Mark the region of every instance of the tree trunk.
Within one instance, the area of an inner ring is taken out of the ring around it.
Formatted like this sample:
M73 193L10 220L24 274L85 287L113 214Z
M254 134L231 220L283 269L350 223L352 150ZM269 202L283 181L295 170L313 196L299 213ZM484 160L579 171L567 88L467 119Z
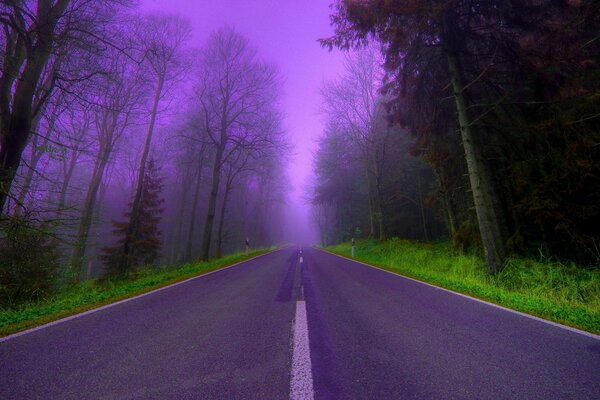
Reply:
M371 179L371 177L368 166L365 172L367 184L368 195L369 217L370 230L369 237L375 237L375 214L373 197L373 193Z
M8 108L0 111L1 118L0 123L0 215L2 215L24 150L29 140L31 132L32 119L36 111L33 102L40 79L52 51L54 39L54 32L59 18L61 18L70 1L62 0L50 6L45 2L38 8L37 43L28 48L25 65L16 85L12 112L8 112L9 98L3 98L2 106ZM0 84L2 91L11 89L14 77L3 74ZM7 61L8 67L15 67L10 57ZM18 63L20 69L23 58L19 58Z
M61 187L57 210L56 219L60 219L61 216L66 206L66 194L75 168L80 154L79 151L79 143L73 151L72 155L67 168L65 172L64 179Z
M191 261L192 257L192 247L195 224L199 198L199 194L201 186L202 178L204 155L205 149L205 145L202 145L200 152L200 160L196 184L192 206L192 210L188 234L185 257L186 261Z
M231 182L228 181L226 185L221 207L219 224L217 233L216 244L216 257L221 259L222 255L223 228L224 227L225 213L227 205L229 195L231 188Z
M215 215L217 196L220 183L221 165L225 144L225 140L222 140L220 145L217 149L213 167L212 180L207 213L202 240L201 253L201 258L204 260L209 260L211 239ZM223 137L226 133L221 133Z
M158 81L152 108L150 122L147 133L144 147L140 163L139 172L137 181L136 190L132 206L132 210L128 226L128 230L125 236L125 241L123 246L124 260L129 260L128 256L132 249L130 239L136 236L137 227L139 219L139 211L142 198L145 170L146 164L150 149L156 118L159 103L162 92L164 81L164 76L160 74Z
M254 231L256 235L254 241L256 246L262 246L267 242L265 224L265 216L268 215L266 210L267 210L268 203L265 199L266 191L266 183L264 179L261 179L258 200L256 210L257 208L256 228Z
M19 191L19 193L15 201L14 215L18 217L21 215L25 208L25 201L33 180L34 171L40 158L40 153L36 150L37 146L37 136L31 141L31 148L32 148L30 161L27 166L27 172L25 178Z
M2 215L18 168L20 164L23 152L29 139L30 123L28 116L23 116L19 115L12 118L6 137L0 148L0 215ZM31 108L30 106L23 114L30 112Z
M379 240L382 241L385 239L385 229L383 213L382 202L381 186L378 178L376 178L375 191L375 208L377 223L378 221Z
M417 185L419 200L419 204L421 216L423 232L425 241L429 241L429 237L427 228L427 224L424 207L423 201L422 190L421 184L420 171L417 171Z
M381 241L385 239L384 227L382 207L380 183L376 159L371 149L367 149L363 154L365 158L367 185L369 196L370 221L371 237L375 237L376 231L377 229L377 236Z
M108 155L105 150L98 160L97 160L93 175L87 193L77 235L77 240L71 261L71 265L74 281L79 283L85 253L87 245L87 241L94 211L98 190L102 182L105 169L108 162Z
M182 247L181 245L183 238L183 219L190 183L187 174L182 179L181 195L180 202L177 213L175 223L175 227L174 239L172 245L172 256L171 263L179 263L183 261Z
M474 134L468 114L466 101L463 90L464 85L456 56L447 50L448 68L453 88L458 115L463 146L468 169L470 183L481 237L486 257L489 272L494 274L500 271L503 267L505 255L504 243L500 232L499 221L493 205L493 195L494 191L486 171L486 167L483 161L481 148Z

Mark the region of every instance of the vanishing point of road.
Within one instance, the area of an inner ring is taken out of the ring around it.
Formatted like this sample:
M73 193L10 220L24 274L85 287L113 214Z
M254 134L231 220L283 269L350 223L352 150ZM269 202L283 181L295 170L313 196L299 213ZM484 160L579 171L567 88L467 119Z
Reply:
M285 248L210 274L50 326L0 340L0 399L405 399L600 399L600 338L544 322L311 248Z

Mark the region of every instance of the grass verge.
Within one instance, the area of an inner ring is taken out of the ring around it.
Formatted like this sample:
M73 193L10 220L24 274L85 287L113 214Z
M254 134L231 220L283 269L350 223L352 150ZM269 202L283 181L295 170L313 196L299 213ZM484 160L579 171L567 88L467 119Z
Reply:
M239 253L206 262L195 262L173 267L146 268L138 270L127 279L100 283L95 281L87 281L59 292L53 296L37 303L25 304L15 309L0 309L0 337L28 329L95 308L157 289L184 280L229 266L271 251L274 248L252 251L247 254Z
M378 267L506 307L600 335L600 270L580 267L574 264L566 264L555 262L542 262L531 259L515 258L509 259L504 270L495 276L487 275L484 261L479 256L457 254L448 242L432 244L395 240L380 242L361 240L356 243L356 259ZM348 242L325 248L334 253L349 257L351 253L351 246Z

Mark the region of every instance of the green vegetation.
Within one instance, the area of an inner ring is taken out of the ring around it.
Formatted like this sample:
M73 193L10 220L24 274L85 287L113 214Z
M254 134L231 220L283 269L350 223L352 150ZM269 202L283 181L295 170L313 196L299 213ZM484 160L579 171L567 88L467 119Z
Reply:
M431 244L392 239L384 242L362 240L356 242L356 259L410 277L485 300L526 313L595 333L600 334L600 268L584 268L573 263L567 264L546 260L543 256L538 260L518 258L509 259L505 268L496 275L487 275L485 262L477 255L457 254L447 242ZM335 246L327 247L331 252L345 256L351 256L351 246L348 242Z
M180 281L228 266L271 251L273 248L252 251L247 254L239 253L206 262L187 263L179 266L154 268L150 267L137 270L126 279L102 281L87 281L58 292L52 297L36 302L28 303L12 309L0 309L0 337L47 323L62 318L141 294Z

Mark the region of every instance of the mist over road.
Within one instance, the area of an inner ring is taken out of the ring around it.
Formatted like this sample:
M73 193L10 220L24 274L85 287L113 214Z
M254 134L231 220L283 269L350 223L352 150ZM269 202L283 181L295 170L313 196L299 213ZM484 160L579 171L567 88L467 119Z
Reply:
M555 399L600 399L600 340L575 333L347 260L315 249L286 248L248 261L236 266L66 322L0 342L0 399L311 399L424 399L445 398L468 399Z

